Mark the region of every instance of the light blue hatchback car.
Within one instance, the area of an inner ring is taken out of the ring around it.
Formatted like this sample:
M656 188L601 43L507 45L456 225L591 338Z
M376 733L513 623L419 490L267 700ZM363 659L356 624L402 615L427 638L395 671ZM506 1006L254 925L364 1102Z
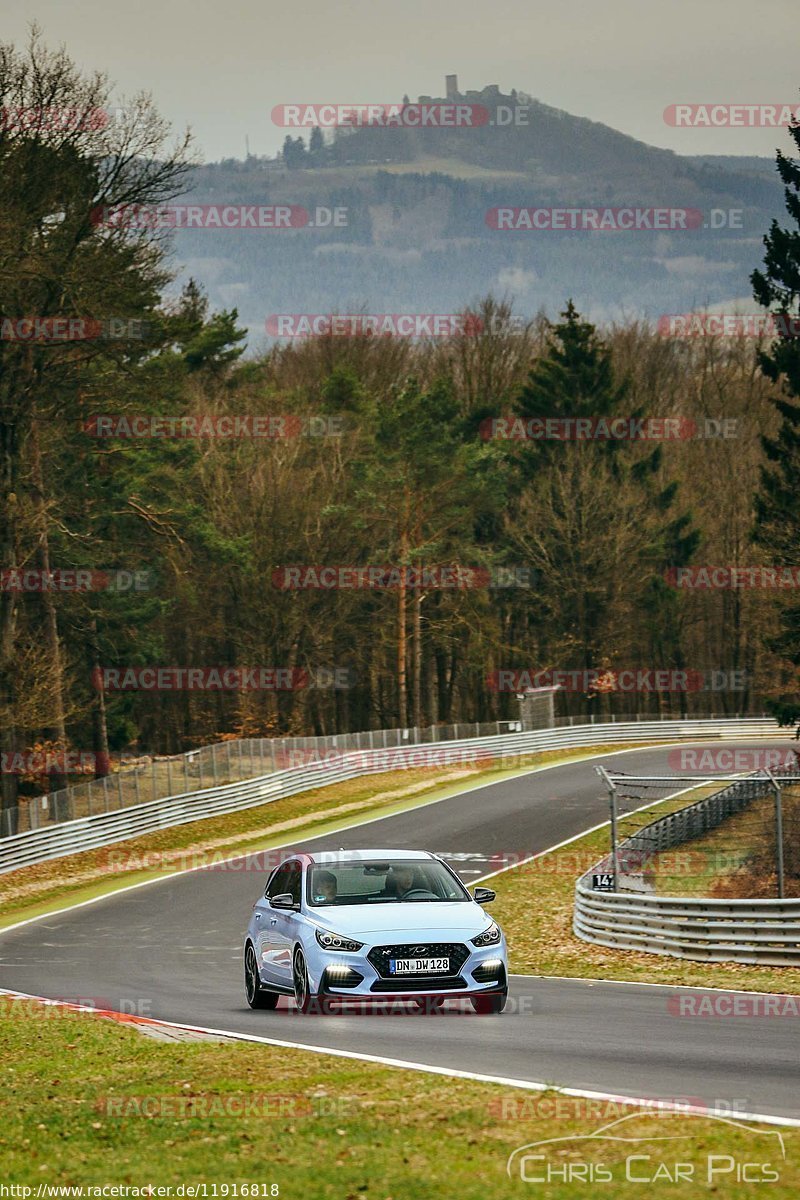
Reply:
M477 1013L500 1013L506 1005L508 986L507 950L503 932L481 907L495 898L492 889L476 887L472 896L452 869L440 858L428 852L396 850L362 850L290 855L271 873L263 895L254 904L244 944L245 992L250 1008L274 1009L281 995L292 996L300 1012L325 1011L333 1002L413 1000L422 1008L437 1008L448 998L469 998Z

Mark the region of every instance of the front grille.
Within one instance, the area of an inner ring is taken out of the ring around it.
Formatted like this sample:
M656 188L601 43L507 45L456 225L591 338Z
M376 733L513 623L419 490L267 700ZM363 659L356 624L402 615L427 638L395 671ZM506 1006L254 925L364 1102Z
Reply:
M420 943L413 943L373 947L369 952L367 958L382 979L389 979L394 984L402 980L408 983L409 977L391 975L389 969L389 959L403 958L446 957L450 960L450 977L459 973L470 955L469 949L462 943ZM441 974L433 973L425 975L414 974L413 978L420 978L427 981L442 978Z
M417 991L434 992L457 989L463 989L468 986L466 981L463 977L441 976L428 975L422 978L418 976L410 977L401 976L377 980L371 985L370 992L391 993L408 993Z

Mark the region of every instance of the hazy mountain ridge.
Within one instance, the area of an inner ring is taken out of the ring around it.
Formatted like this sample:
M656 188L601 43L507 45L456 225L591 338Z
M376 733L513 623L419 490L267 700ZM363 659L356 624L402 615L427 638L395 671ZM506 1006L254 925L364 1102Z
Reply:
M463 95L488 107L527 105L528 125L426 130L363 128L336 135L320 154L325 164L287 169L274 161L256 158L207 165L193 172L191 201L202 204L300 204L314 216L316 208L346 210L346 225L278 231L203 229L176 232L176 261L206 285L214 305L236 305L255 342L269 313L352 311L362 307L373 312L455 312L488 291L513 296L519 313L556 312L568 295L594 318L682 311L749 293L748 276L761 259L761 239L772 218L782 212L782 191L770 159L682 155L650 146L600 123L566 113L520 94L485 89ZM705 227L681 232L504 232L488 227L486 213L494 207L688 207L703 210Z

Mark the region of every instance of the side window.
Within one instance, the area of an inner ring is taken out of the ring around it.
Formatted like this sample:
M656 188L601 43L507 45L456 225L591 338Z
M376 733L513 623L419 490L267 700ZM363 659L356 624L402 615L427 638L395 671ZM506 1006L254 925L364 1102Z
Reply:
M284 893L289 890L288 881L289 864L284 864L278 868L267 885L264 895L268 898Z
M300 862L295 860L287 864L287 876L284 890L290 893L294 902L299 904L301 899L301 890L302 868Z

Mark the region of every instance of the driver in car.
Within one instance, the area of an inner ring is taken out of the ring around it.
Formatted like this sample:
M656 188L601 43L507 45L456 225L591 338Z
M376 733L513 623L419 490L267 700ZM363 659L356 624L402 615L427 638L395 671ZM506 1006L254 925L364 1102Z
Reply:
M317 873L314 882L315 894L315 898L317 902L333 903L337 897L337 880L335 876L332 872L323 871Z
M416 873L413 867L401 865L393 868L393 877L396 889L396 895L398 900L402 900L406 893L420 889L416 879Z

